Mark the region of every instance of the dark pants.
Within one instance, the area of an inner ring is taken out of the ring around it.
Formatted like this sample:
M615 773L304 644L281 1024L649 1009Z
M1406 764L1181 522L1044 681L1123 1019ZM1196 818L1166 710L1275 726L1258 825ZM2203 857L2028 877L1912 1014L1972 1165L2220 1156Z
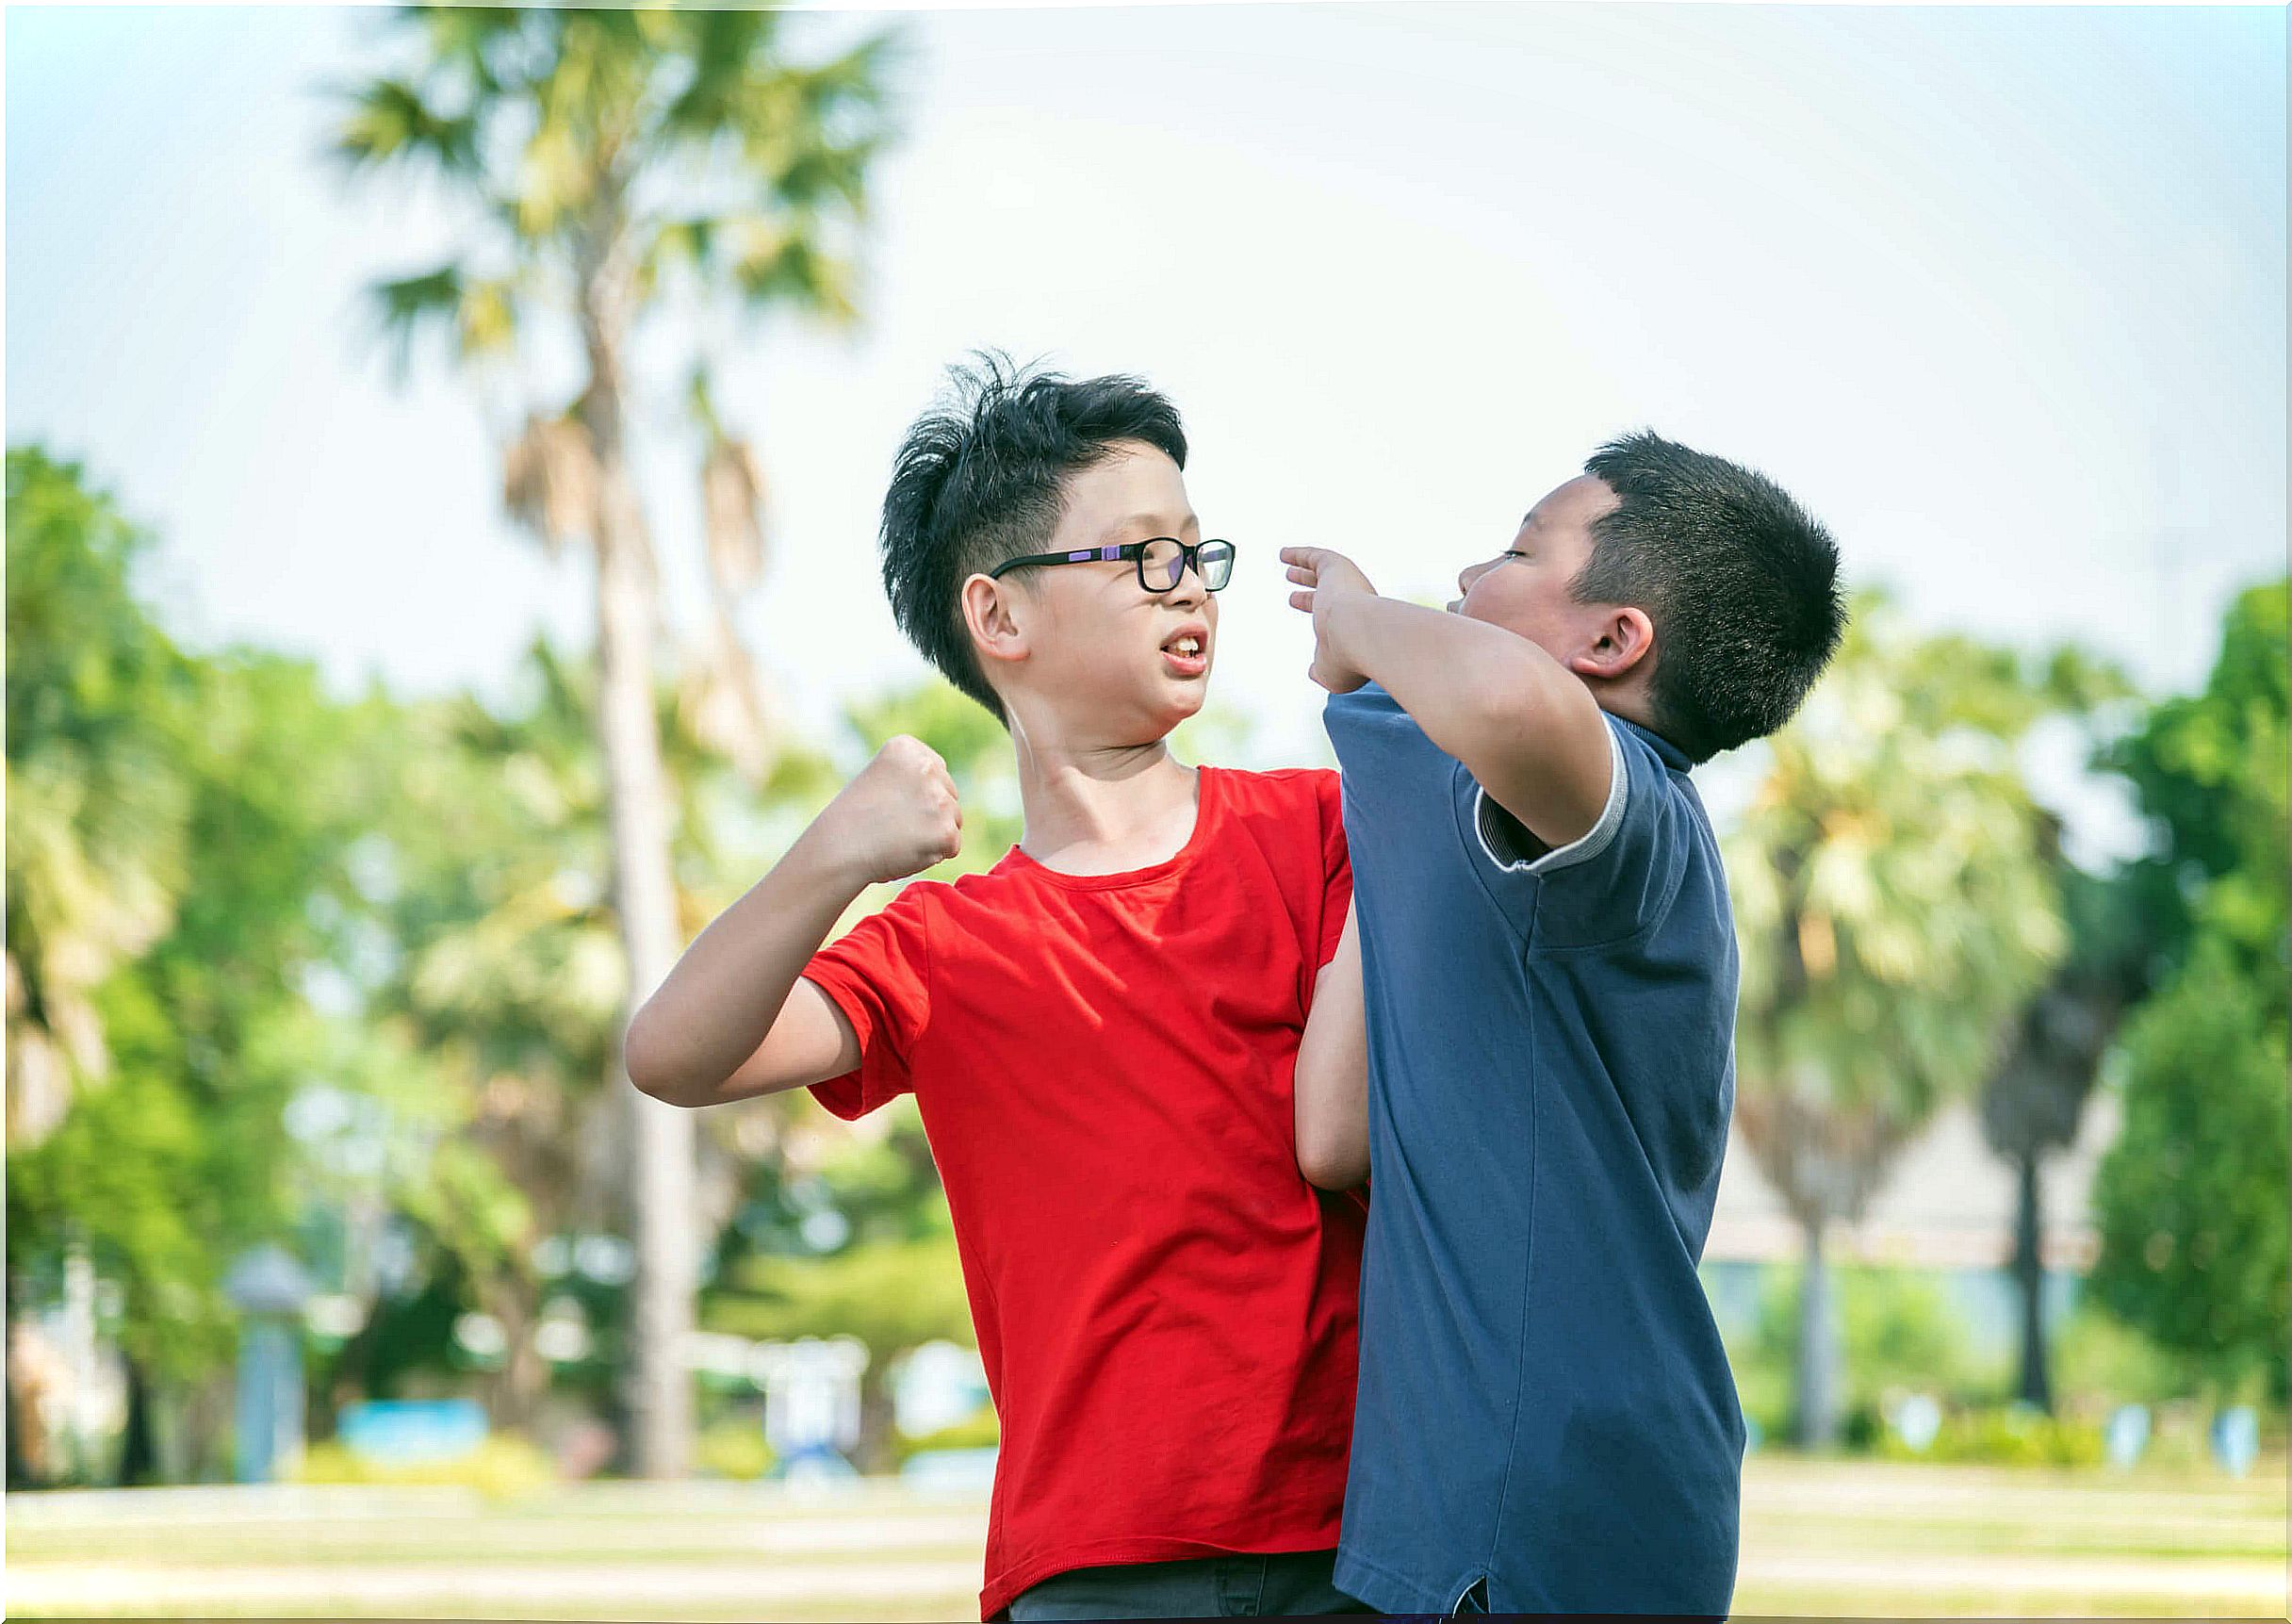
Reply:
M1080 1568L1057 1574L1027 1589L1011 1602L1004 1616L1014 1621L1301 1616L1369 1613L1373 1610L1335 1588L1332 1580L1334 1550L1263 1555L1235 1554L1209 1558Z

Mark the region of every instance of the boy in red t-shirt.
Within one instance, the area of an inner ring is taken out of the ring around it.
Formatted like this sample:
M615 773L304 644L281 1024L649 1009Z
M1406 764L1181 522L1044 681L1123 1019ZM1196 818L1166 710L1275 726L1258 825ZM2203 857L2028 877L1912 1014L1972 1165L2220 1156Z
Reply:
M824 949L824 938L866 885L912 875L958 852L960 812L943 763L914 738L892 739L762 879L701 934L630 1026L629 1074L648 1095L696 1107L802 1086L847 1120L912 1091L941 1174L1002 1439L988 1534L981 1617L1124 1617L1366 1611L1330 1583L1351 1435L1361 1207L1310 1187L1298 1172L1292 1080L1318 978L1346 928L1351 890L1334 772L1192 769L1171 757L1167 734L1203 705L1232 547L1202 536L1181 476L1187 448L1174 408L1136 379L1018 376L990 359L908 435L883 510L882 573L898 625L947 677L1006 722L1017 753L1026 832L990 873L907 885L887 908ZM1345 1047L1317 1030L1315 1052Z

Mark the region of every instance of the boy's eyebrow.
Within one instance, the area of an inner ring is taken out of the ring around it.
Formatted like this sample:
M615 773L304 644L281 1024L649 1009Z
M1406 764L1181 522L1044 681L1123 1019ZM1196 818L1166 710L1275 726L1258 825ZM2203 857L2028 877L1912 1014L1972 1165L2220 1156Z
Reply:
M1164 521L1160 515L1145 513L1129 516L1113 523L1103 533L1102 542L1134 528L1143 528L1155 534L1171 533L1158 528ZM1177 528L1181 531L1189 526L1199 529L1199 518L1189 511Z

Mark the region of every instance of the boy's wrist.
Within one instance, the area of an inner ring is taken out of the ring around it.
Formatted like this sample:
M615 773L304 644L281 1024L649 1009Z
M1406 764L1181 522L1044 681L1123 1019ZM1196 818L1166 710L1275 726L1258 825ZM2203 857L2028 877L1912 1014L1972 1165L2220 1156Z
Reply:
M829 817L824 814L809 825L782 860L795 868L799 884L835 900L840 910L876 880L868 853Z
M1327 611L1328 619L1323 635L1333 664L1367 681L1377 681L1366 645L1373 640L1363 636L1370 616L1374 615L1379 599L1375 591L1342 590L1332 595Z

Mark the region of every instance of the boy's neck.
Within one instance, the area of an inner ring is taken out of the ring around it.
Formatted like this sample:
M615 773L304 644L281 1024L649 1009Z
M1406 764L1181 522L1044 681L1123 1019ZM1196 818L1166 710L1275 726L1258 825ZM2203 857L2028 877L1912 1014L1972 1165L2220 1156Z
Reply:
M1623 697L1621 702L1615 702L1610 694L1602 692L1595 685L1596 702L1608 714L1621 717L1661 741L1666 747L1678 751L1690 767L1694 764L1685 748L1660 729L1653 718L1653 707L1647 700L1644 687L1632 690Z
M1634 675L1623 681L1599 681L1584 678L1578 674L1591 691L1597 705L1604 711L1621 717L1651 732L1660 732L1653 722L1653 711L1648 681Z
M1075 875L1114 874L1155 865L1178 854L1191 836L1197 806L1197 772L1172 758L1166 738L1142 745L1082 746L1037 741L1016 727L1013 730L1024 826L1019 848L1039 863Z

